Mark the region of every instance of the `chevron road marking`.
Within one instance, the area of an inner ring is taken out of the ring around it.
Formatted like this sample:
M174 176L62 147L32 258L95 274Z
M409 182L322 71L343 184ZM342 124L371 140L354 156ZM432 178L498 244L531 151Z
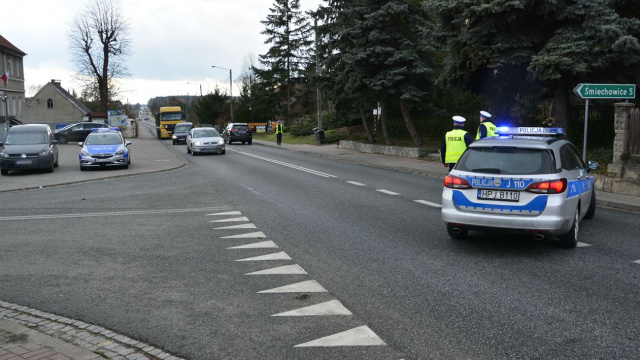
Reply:
M295 347L325 347L348 346L376 346L385 345L387 344L375 334L371 329L366 326L362 326L353 329L332 335L294 346Z
M289 255L284 252L280 252L276 253L270 254L260 256L236 260L237 262L244 261L260 261L281 260L292 260L289 256Z
M227 229L254 229L257 227L252 223L248 224L244 224L228 226L222 227L214 228L214 230Z
M244 245L231 247L227 248L228 249L251 249L272 248L278 248L278 246L272 241L261 241L261 242Z
M325 288L320 285L317 281L313 280L310 280L301 282L280 287L272 289L256 292L259 293L287 293L310 292L329 292Z
M298 274L303 275L308 274L304 269L297 264L293 265L290 265L273 268L254 272L248 273L244 275L291 275Z
M247 222L250 220L246 217L238 217L236 218L230 218L226 219L214 220L208 221L211 222Z
M252 232L254 233L249 233L236 235L221 237L223 239L232 239L251 238L266 238L267 236L262 232Z
M352 315L354 314L345 307L337 300L332 300L330 301L289 311L284 312L270 316L313 316L336 315Z
M206 214L206 216L223 216L230 215L228 216L235 215L241 215L240 211L230 211L228 212L218 213L210 214Z

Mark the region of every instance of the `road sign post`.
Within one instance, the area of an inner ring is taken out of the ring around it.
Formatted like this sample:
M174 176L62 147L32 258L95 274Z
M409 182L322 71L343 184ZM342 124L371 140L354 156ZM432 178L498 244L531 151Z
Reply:
M579 83L573 90L575 95L585 100L585 120L583 146L583 161L586 161L586 153L587 135L588 123L589 99L635 99L636 89L636 84L588 84Z

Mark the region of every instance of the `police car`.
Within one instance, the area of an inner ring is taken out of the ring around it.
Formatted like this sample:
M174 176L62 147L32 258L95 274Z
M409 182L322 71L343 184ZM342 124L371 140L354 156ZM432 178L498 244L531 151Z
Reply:
M130 141L126 141L117 127L111 128L95 129L86 137L85 141L78 144L82 147L79 154L79 164L82 171L92 168L119 167L127 169L131 161Z
M536 239L558 237L561 247L574 248L577 244L580 219L593 217L596 209L596 197L594 189L594 177L588 173L598 168L598 164L591 161L585 164L576 148L567 140L563 138L564 128L515 128L497 127L497 137L487 137L471 144L445 179L442 200L441 214L450 236L455 239L464 239L470 230L479 231L503 231L529 234Z

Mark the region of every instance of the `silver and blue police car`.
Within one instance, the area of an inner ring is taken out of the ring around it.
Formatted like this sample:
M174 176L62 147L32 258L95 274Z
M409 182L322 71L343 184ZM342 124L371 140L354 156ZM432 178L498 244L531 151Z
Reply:
M470 231L503 231L530 234L536 239L553 238L558 237L561 247L572 248L577 245L579 225L582 218L591 218L595 215L596 199L594 188L594 177L588 173L598 168L598 164L590 160L586 165L575 146L563 138L564 128L514 128L498 127L495 132L500 136L485 138L472 143L463 154L454 168L446 177L444 183L441 214L450 236L455 239L464 239Z
M111 128L95 129L86 137L85 141L78 144L82 147L79 154L79 164L82 171L92 168L121 167L127 169L131 161L131 149L130 151L131 142L125 140L117 127Z

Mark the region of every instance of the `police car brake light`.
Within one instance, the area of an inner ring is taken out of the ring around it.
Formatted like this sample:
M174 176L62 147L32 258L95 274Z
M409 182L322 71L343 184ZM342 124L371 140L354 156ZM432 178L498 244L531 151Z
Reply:
M564 192L567 188L567 183L568 185L567 179L562 179L536 182L529 185L525 190L529 192L543 194L556 194Z
M556 136L565 135L565 130L562 128L555 128L533 127L506 127L502 126L500 127L496 127L495 133L499 135L518 135L541 136Z
M445 178L444 182L444 186L448 188L457 189L467 189L471 188L471 186L469 182L465 179L451 175L447 175Z

